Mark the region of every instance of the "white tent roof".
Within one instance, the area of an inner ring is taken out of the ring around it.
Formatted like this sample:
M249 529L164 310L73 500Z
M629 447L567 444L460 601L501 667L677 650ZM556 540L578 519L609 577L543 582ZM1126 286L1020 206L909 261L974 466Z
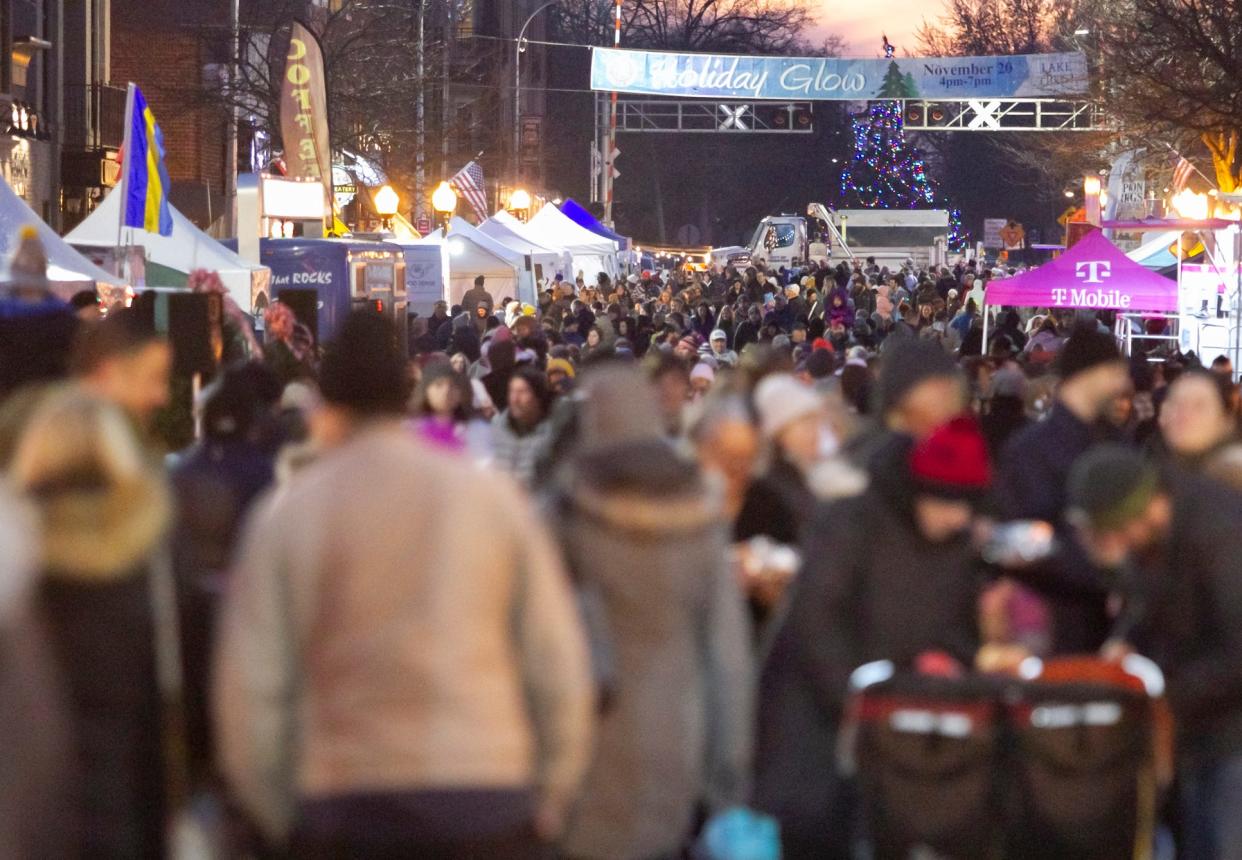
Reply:
M515 292L524 261L521 254L498 243L459 217L454 217L450 223L450 232L446 241L442 229L407 244L434 244L447 246L450 285L446 299L451 304L459 304L466 291L471 287L476 276L483 275L495 296L497 290Z
M484 221L477 229L508 246L525 253L561 255L565 249L544 245L523 230L523 225L506 212L502 211Z
M1127 256L1136 261L1145 264L1154 257L1164 257L1170 260L1170 264L1175 263L1176 259L1169 249L1178 241L1182 231L1174 230L1152 234L1147 234L1150 238L1146 239L1140 247L1132 251L1128 252Z
M502 212L478 225L479 231L512 249L531 256L533 261L545 266L549 266L564 275L570 275L572 257L567 250L550 248L539 243L523 232L521 223L506 213ZM504 215L506 220L501 220L500 215Z
M524 266L524 256L522 252L508 246L482 231L462 218L456 216L450 221L449 237L451 254L451 242L454 236L464 236L519 269Z
M612 240L598 235L575 223L553 205L546 205L525 225L527 233L542 244L565 248L572 255L572 270L567 276L581 273L586 281L593 282L598 273L602 272L615 277L619 271L616 243Z
M21 228L33 225L43 245L48 261L48 276L53 283L70 285L70 290L84 287L91 282L120 285L121 281L97 266L74 249L37 215L13 189L0 177L0 282L8 279L9 261L17 245Z
M545 244L536 239L533 233L527 229L527 225L520 221L508 212L503 210L499 210L480 225L479 229L498 238L503 236L510 237L532 248L559 254L565 252L565 248Z
M250 263L196 227L187 217L170 205L173 224L172 234L167 236L126 228L123 234L123 242L143 247L148 259L162 266L185 273L201 268L217 272L234 300L244 311L251 308L252 285L256 274L265 282L271 275L267 267ZM81 246L110 247L116 244L121 201L119 192L115 188L88 217L65 237L66 241Z
M576 256L581 253L590 255L613 254L617 251L616 243L612 240L598 235L579 225L566 216L555 205L545 205L527 224L527 232L540 243L548 246L564 248Z

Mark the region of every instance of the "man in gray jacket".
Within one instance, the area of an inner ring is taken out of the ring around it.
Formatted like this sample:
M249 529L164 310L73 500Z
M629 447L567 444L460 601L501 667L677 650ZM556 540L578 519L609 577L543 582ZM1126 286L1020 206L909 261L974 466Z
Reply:
M420 446L398 424L406 399L405 367L390 323L371 315L351 317L323 362L321 386L325 402L345 416L352 431L343 444L303 471L255 513L243 542L223 614L215 686L219 752L231 790L270 842L306 857L534 857L558 832L587 764L592 696L585 638L556 548L513 482Z

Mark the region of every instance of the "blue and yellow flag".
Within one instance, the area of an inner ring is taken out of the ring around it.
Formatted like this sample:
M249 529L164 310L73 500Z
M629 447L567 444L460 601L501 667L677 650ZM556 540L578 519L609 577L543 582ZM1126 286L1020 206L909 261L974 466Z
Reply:
M133 90L128 137L128 150L124 154L125 226L138 228L165 236L172 235L173 225L168 198L170 182L164 160L163 135L139 88L131 84Z

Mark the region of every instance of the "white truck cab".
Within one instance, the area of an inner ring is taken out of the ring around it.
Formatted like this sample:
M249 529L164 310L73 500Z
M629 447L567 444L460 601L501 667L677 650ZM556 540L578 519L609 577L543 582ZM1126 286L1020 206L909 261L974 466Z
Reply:
M895 268L911 258L918 267L945 264L948 257L949 214L947 210L898 210L876 209L830 210L818 203L810 203L805 216L788 215L768 216L761 220L748 246L731 246L711 249L711 261L718 265L744 266L757 259L763 259L771 269L796 267L813 260L836 262L874 257L878 264Z

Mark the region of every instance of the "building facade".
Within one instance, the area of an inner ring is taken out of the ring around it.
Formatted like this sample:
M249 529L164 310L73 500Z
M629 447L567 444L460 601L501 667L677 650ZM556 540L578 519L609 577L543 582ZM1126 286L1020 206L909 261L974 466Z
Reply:
M62 10L61 0L0 0L0 175L39 216L55 226L59 220L59 134L62 107L60 74Z

